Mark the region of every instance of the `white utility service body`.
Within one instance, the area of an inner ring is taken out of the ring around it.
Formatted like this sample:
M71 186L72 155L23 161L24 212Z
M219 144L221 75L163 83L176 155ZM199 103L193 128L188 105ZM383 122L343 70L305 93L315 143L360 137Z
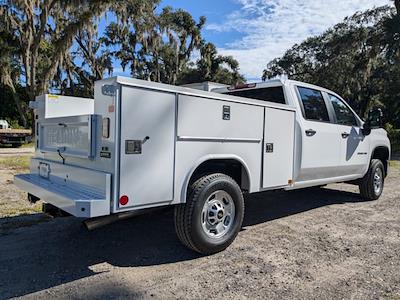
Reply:
M386 149L390 154L390 145L384 129L374 129L368 137L362 134L363 121L353 113L356 122L353 126L335 124L332 109L328 109L329 118L327 122L306 119L300 93L298 87L319 91L326 101L327 94L340 98L336 93L315 86L290 80L273 80L236 89L223 87L210 92L121 77L116 77L95 82L94 100L79 98L49 95L38 97L32 106L35 110L36 120L36 152L31 164L30 174L15 175L15 184L31 194L77 217L90 218L154 207L186 203L189 187L197 177L212 170L233 177L242 190L250 193L275 189L292 189L360 179L366 174L375 149ZM229 93L250 91L260 88L264 89L275 88L280 89L280 103L227 95Z

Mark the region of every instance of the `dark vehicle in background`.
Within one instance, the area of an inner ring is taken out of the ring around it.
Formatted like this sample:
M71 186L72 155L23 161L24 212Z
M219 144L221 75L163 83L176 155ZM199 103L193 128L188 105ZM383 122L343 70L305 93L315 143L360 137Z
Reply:
M5 145L9 144L13 147L19 147L23 144L31 142L32 138L32 131L29 129L13 129L11 128L6 120L0 120L0 145Z

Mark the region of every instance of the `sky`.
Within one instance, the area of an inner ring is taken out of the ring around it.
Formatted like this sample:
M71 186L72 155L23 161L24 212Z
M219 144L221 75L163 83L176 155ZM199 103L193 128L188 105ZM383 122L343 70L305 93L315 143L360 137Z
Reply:
M263 70L269 61L284 54L285 50L311 36L318 35L342 20L358 11L392 3L390 0L200 0L163 0L161 6L170 6L187 10L197 19L201 16L205 16L207 21L203 34L204 38L216 45L220 54L232 56L240 62L240 71L248 81L259 81Z

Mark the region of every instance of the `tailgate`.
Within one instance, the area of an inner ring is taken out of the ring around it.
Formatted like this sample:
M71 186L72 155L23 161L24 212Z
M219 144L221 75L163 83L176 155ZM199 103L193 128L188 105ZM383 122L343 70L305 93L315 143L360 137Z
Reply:
M31 164L31 173L16 175L14 181L17 186L23 190L75 216L87 218L102 216L110 214L111 194L111 174L79 167L66 165L55 162L38 159L32 159Z

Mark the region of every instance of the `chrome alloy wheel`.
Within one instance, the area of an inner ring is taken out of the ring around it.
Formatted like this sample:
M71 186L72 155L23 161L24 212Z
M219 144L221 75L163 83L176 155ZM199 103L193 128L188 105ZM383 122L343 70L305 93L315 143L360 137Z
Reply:
M379 195L382 189L383 181L383 176L382 169L380 168L376 168L374 175L373 180L374 191L376 195Z
M206 235L212 238L219 238L226 234L230 229L233 225L235 216L235 205L233 200L231 196L226 192L222 190L219 190L214 192L209 196L205 202L203 207L201 219L203 231L207 234Z

